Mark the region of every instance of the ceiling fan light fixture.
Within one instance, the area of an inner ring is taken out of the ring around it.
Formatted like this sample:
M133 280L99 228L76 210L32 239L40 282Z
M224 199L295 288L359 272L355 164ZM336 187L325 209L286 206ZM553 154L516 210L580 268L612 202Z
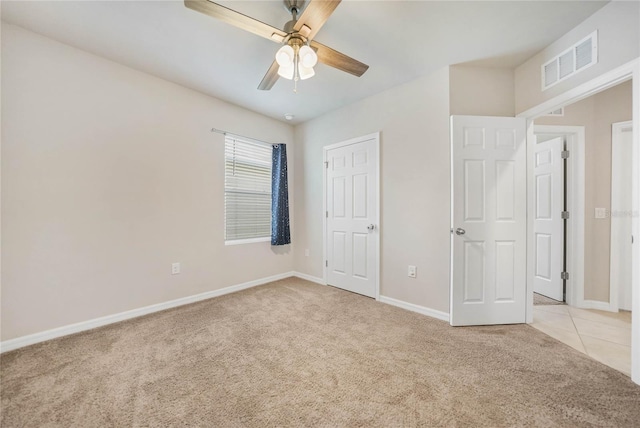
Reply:
M293 79L294 75L294 64L292 64L288 66L282 66L281 64L278 70L278 75L286 79L291 80Z
M305 67L302 63L298 63L298 73L301 80L305 80L314 76L315 72L313 68L311 67Z
M305 45L300 48L299 52L300 64L306 68L310 68L314 67L317 63L318 59L317 55L313 49L306 45Z
M295 53L293 48L288 45L284 45L277 51L276 56L276 60L280 67L286 67L284 68L292 67L294 62L295 57Z

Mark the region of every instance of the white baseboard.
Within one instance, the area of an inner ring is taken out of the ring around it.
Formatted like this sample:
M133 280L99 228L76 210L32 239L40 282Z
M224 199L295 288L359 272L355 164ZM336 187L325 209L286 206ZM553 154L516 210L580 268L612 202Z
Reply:
M322 278L317 277L299 272L292 271L215 290L123 312L73 324L0 342L0 354L34 344L107 325L168 309L220 296L291 277L296 277L323 285L327 285ZM449 322L449 314L381 295L379 301L388 304L438 319Z
M228 294L293 276L299 276L292 272L285 273L271 276L203 293L148 306L73 324L0 342L0 353L6 352L30 345L64 336L84 331L156 312L192 303Z
M388 304L408 310L414 312L444 321L448 322L450 321L449 314L444 312L421 306L399 300L384 296L380 296L379 300L380 302Z
M309 281L322 285L326 285L325 281L321 278L310 275L303 273L293 271L293 276Z
M612 312L619 312L618 308L612 307L610 303L601 301L589 300L583 300L578 302L577 307L583 309L593 309Z

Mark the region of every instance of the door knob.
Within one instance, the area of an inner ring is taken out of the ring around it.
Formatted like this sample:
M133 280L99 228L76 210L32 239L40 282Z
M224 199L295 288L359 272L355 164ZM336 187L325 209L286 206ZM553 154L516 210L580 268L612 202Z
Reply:
M375 225L373 224L371 224L367 226L367 228L370 232L371 231L375 229Z
M459 235L463 235L467 232L465 230L461 228L457 228L456 230L456 234Z

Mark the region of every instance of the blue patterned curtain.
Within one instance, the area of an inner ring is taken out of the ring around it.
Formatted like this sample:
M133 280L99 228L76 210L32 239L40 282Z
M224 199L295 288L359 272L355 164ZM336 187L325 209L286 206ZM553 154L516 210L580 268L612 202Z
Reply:
M288 199L287 164L286 144L273 145L272 160L272 184L271 245L277 246L290 244L289 206Z

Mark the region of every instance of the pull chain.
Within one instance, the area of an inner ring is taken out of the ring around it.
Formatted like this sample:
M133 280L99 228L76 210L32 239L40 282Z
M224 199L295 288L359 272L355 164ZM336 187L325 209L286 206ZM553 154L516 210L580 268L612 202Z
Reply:
M298 61L299 63L299 50L298 46L295 47L294 60L294 93L297 93L297 85L299 78Z

